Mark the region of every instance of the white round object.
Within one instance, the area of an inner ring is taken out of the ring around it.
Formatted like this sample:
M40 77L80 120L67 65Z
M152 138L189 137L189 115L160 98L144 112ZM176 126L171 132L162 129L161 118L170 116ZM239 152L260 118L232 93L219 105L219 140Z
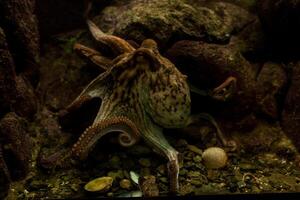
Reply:
M211 147L209 148L208 148L203 152L202 157L204 164L207 168L212 169L218 169L223 167L226 165L227 161L228 158L226 153L222 148L216 147Z

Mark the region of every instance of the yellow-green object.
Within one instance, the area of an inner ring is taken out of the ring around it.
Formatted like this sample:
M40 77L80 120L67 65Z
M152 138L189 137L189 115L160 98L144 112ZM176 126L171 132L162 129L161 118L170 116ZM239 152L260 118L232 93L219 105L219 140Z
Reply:
M109 190L112 185L113 181L113 178L109 177L99 177L101 178L97 178L87 183L84 187L85 190L89 192L105 192Z

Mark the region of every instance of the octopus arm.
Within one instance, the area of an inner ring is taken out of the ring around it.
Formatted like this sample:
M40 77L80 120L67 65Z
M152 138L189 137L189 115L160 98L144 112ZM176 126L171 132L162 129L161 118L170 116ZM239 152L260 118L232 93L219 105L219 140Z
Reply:
M94 79L81 93L66 109L68 111L74 110L80 107L87 101L88 101L93 98L99 97L99 98L103 99L107 91L108 91L109 85L112 82L109 69Z

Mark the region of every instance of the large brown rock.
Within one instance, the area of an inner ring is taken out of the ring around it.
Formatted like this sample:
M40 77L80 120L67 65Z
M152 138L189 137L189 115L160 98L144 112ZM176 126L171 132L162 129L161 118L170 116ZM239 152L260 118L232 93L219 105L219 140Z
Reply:
M278 120L280 116L281 110L281 105L284 98L284 90L286 87L287 81L287 76L285 71L281 65L279 64L268 62L263 65L257 78L257 87L256 98L258 105L259 112L273 119Z
M5 35L2 29L0 27L0 95L1 93L0 100L0 115L2 115L8 111L10 110L10 106L17 93L16 84L15 80L16 76L12 57L8 49L8 44L7 44Z
M33 90L30 84L26 79L26 78L21 75L17 76L15 72L15 64L12 56L9 50L8 51L8 46L4 32L0 28L0 95L1 93L0 100L0 116L7 112L12 111L16 112L20 116L28 118L32 118L35 113L37 109L37 105L36 98L33 92Z
M3 19L3 28L5 29L11 50L17 66L17 72L24 72L29 79L37 79L38 67L36 63L39 57L40 49L39 35L37 19L35 15L35 0L7 0L3 1L0 1L0 14Z
M24 177L28 173L31 156L31 146L29 137L26 130L26 120L18 116L14 113L7 113L5 117L1 119L0 124L0 138L2 142L3 148L3 156L6 163L12 179L19 179Z
M0 188L0 198L3 199L7 195L10 183L10 177L8 169L5 161L4 160L2 150L2 146L0 142L0 183L1 187Z
M300 81L300 62L294 64L292 70L292 74L290 86L286 97L282 115L282 123L283 129L287 134L287 135L291 137L294 142L295 146L300 150L300 97L300 87L299 89Z
M179 40L186 39L204 39L208 41L225 42L229 39L232 34L238 32L247 24L253 20L253 16L249 12L242 8L229 3L217 2L194 3L190 1L178 0L171 1L167 0L155 0L149 1L131 0L129 3L116 1L117 3L103 9L99 16L92 19L106 32L139 42L147 38L154 38L163 48Z

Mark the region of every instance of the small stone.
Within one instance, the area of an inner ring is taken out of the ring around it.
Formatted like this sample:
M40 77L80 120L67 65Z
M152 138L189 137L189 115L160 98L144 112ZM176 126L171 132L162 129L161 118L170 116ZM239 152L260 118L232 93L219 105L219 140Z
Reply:
M187 145L187 148L191 151L197 154L202 155L202 150L197 147L193 145Z
M109 177L99 177L101 178L97 178L87 183L84 187L85 190L89 192L104 192L108 191L111 187L113 182L113 178Z
M166 177L162 177L158 179L160 180L160 181L164 183L168 183L168 179Z
M134 171L130 171L130 177L133 182L138 185L138 181L140 176L135 172Z
M122 170L118 170L116 171L112 171L108 172L108 174L107 175L115 180L118 179L123 179L124 177L123 171Z
M112 192L110 192L108 193L107 194L108 197L113 197L114 195L114 193Z
M219 171L215 170L213 170L209 169L208 171L207 169L207 177L208 179L214 181L212 180L216 180L219 176L220 175Z
M198 171L189 171L187 174L188 177L200 177L201 175L202 174Z
M179 175L181 176L186 175L188 172L189 171L183 168L181 170L180 168Z
M153 176L152 175L148 176L140 177L139 181L139 185L143 194L143 196L148 197L158 196L159 195L159 191L158 186L156 183L156 178Z
M181 185L179 189L179 194L183 196L191 193L194 191L195 187L189 183L187 184Z
M211 147L207 149L203 152L202 158L204 162L204 164L207 168L212 169L217 169L221 168L225 166L227 162L227 155L225 151L221 148L217 147Z
M150 167L151 165L151 161L150 160L145 158L140 158L142 159L139 159L140 166L141 165L144 167Z
M157 167L157 171L162 175L164 175L166 172L166 165L163 164Z
M132 185L130 181L131 180L126 179L123 179L119 182L121 183L119 183L121 188L129 190L132 186Z
M194 179L190 180L190 183L193 185L197 186L201 186L203 183L201 179L200 180L198 179Z
M202 158L200 155L195 155L197 156L193 157L193 161L197 163L200 162L201 162Z

